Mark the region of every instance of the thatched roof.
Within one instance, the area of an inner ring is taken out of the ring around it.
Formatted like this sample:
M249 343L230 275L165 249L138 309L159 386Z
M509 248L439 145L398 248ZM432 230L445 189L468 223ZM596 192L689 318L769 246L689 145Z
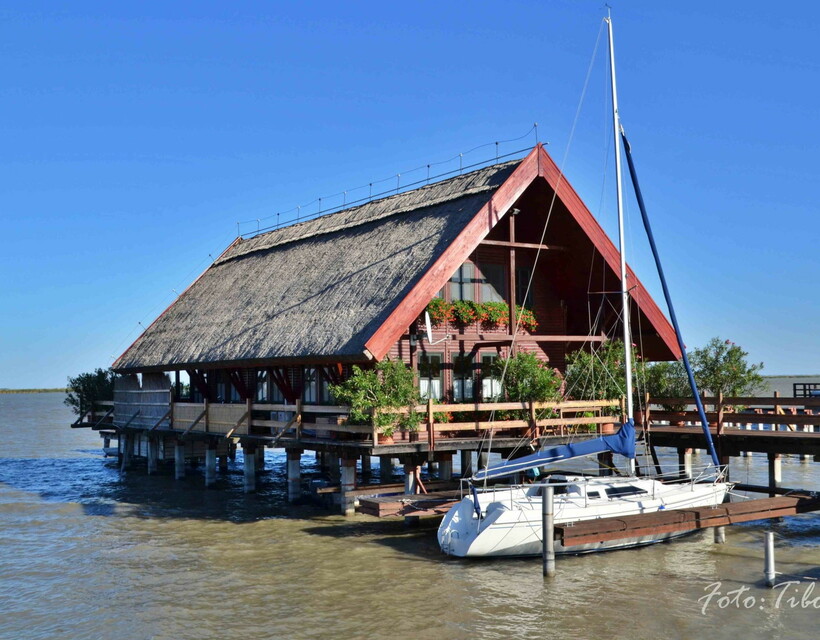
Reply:
M160 316L113 365L118 372L223 365L250 366L264 363L365 361L365 344L417 282L517 167L520 161L500 164L234 243L185 293Z

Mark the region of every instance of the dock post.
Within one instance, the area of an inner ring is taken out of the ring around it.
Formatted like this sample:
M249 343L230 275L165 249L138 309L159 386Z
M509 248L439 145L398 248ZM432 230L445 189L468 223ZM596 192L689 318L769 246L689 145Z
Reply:
M452 480L453 461L452 460L453 457L451 453L437 454L439 470L438 476L440 481L448 481Z
M418 493L417 475L419 471L419 467L414 463L405 463L403 466L405 474L405 494L412 495ZM420 520L418 516L405 516L404 519L405 526L414 526L418 525Z
M769 486L770 489L775 489L781 486L782 480L782 467L781 454L769 453L767 454L768 462ZM775 497L777 493L770 491L769 497Z
M544 577L554 577L556 573L554 537L554 487L551 485L542 485L542 565Z
M714 528L714 540L715 544L724 544L726 539L725 534L725 526L718 526Z
M486 469L489 465L489 452L479 452L477 458L477 469L479 470Z
M124 443L121 473L130 468L132 462L134 447L134 434L126 432L124 435Z
M466 478L472 475L472 451L468 450L460 450L460 459L461 477Z
M301 471L300 464L302 451L297 449L287 449L287 476L288 502L295 502L301 495Z
M148 475L152 475L156 474L157 470L158 446L157 438L149 436L147 446L147 471Z
M765 531L764 574L767 587L774 588L776 574L775 570L774 547L774 533L771 531Z
M243 450L244 468L244 491L248 493L256 491L256 462L257 458L256 449L256 445L247 443L242 443Z
M678 448L677 450L678 454L679 472L682 478L692 478L692 448Z
M183 440L177 440L175 443L175 479L178 480L183 479L185 475L185 448Z
M265 466L265 455L266 447L263 445L257 445L256 450L256 473L264 472Z
M349 493L355 488L356 470L357 458L341 458L340 463L341 513L346 516L351 516L355 514L355 504L356 498Z
M209 440L206 445L205 474L205 487L212 487L216 482L216 441Z
M361 457L361 467L362 475L370 476L372 472L372 467L371 458L369 454L363 454Z
M389 455L379 456L380 478L381 483L384 484L387 480L391 478L394 472L393 461L392 457Z
M229 455L223 455L218 457L218 466L220 472L226 472L228 469L228 465Z
M807 463L812 461L812 456L809 454L801 454L800 459L802 463ZM803 425L803 432L812 432L813 429L811 425Z

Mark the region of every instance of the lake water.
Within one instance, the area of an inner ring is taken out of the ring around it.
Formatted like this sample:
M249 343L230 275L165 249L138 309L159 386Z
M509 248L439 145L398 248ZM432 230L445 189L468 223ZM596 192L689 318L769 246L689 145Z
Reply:
M715 545L708 530L671 543L632 550L557 559L558 577L545 583L538 560L463 561L444 557L437 548L434 521L409 530L402 523L363 517L342 518L315 506L290 507L285 501L284 451L269 451L258 494L243 494L241 453L215 489L205 490L202 474L195 471L179 482L168 473L148 478L140 468L121 476L112 460L103 459L97 434L67 428L73 418L59 394L0 394L0 639L113 638L120 640L156 638L653 638L817 638L820 605L820 515L805 515L772 525L763 523L727 527L727 544ZM820 465L786 457L783 464L784 485L820 490ZM770 591L762 583L763 533L769 526L775 530L778 580L793 583ZM765 482L765 457L736 460L731 474L735 481ZM310 472L310 456L304 456L303 468Z

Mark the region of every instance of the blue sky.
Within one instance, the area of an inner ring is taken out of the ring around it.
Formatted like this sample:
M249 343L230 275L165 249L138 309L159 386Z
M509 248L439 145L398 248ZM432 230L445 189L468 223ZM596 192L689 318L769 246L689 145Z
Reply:
M483 144L522 136L538 121L539 136L558 163L564 162L575 113L604 12L601 2L542 1L501 3L421 2L54 3L4 2L0 8L0 181L1 250L0 387L60 386L67 376L110 364L147 325L236 237L238 220L253 220L453 156ZM621 108L688 346L700 346L716 334L742 345L771 374L820 374L820 312L817 204L820 68L815 39L820 5L807 2L617 2L613 4ZM565 165L568 178L609 231L615 224L611 170L603 39ZM658 290L634 203L629 206L631 261L655 294ZM505 152L534 144L531 135L500 147ZM465 157L465 163L493 156L492 145Z

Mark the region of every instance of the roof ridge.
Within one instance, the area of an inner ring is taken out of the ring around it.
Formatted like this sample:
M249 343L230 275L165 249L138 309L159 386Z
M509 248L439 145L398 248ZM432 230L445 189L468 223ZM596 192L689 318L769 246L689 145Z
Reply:
M492 165L420 187L374 200L257 235L239 243L214 262L214 266L260 251L359 226L416 210L444 203L497 188L504 180L493 180L498 174L519 164L522 160L518 159ZM431 192L444 191L426 201L420 195ZM464 188L447 190L447 188L465 182L469 183ZM371 214L365 212L372 208Z

